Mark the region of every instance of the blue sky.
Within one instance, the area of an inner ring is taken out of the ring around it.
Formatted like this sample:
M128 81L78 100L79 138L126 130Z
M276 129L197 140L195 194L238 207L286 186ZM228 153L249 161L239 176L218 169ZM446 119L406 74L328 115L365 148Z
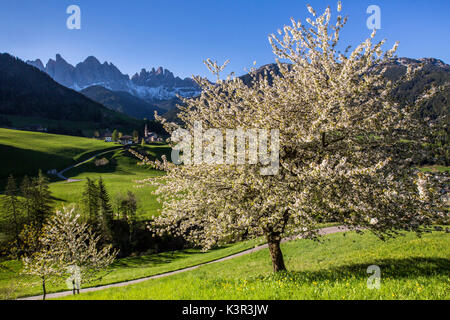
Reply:
M8 52L25 60L39 58L45 63L58 52L70 63L75 64L94 54L101 62L112 62L123 72L131 75L143 68L162 66L182 77L197 75L209 76L209 72L203 64L203 59L210 58L220 61L232 60L227 70L241 74L255 62L260 65L273 62L274 58L266 36L289 23L290 17L303 20L309 15L305 4L310 3L318 12L322 12L328 4L335 11L337 1L319 0L183 0L131 0L127 1L85 0L18 0L10 1L0 0L0 52ZM450 10L450 0L343 0L343 13L349 15L349 22L341 37L343 44L355 45L365 39L370 33L366 26L366 21L369 16L366 12L368 6L374 4L381 8L381 28L376 37L389 39L386 48L391 47L394 41L400 41L398 55L414 58L435 57L450 63L450 23L448 17ZM67 7L74 4L81 7L81 30L67 30Z

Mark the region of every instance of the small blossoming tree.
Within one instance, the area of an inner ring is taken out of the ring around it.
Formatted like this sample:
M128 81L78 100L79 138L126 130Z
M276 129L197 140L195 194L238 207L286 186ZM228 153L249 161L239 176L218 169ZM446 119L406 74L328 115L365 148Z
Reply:
M49 281L56 282L64 277L70 281L74 294L80 290L81 281L86 282L91 279L100 271L108 267L114 260L118 252L116 250L112 250L110 245L100 248L99 243L100 237L94 234L88 225L79 221L79 215L75 214L74 209L67 209L65 208L61 211L57 211L55 215L50 218L44 226L41 233L37 236L34 228L30 227L26 227L23 233L23 237L27 242L30 249L22 259L24 266L22 274L39 276L42 281L43 295L44 301L46 296L46 285Z
M44 236L39 240L47 247L51 249L53 253L59 260L66 276L69 272L73 291L74 294L80 290L81 281L87 282L97 275L98 272L107 268L114 260L118 252L117 250L113 250L111 245L100 247L99 244L101 237L93 233L89 225L79 220L80 216L76 214L74 208L69 209L65 208L57 212L46 224Z
M43 292L43 300L46 299L48 283L55 283L63 273L61 266L62 264L60 258L50 246L44 244L41 240L44 235L44 231L40 229L35 225L31 224L32 225L26 225L20 234L21 242L26 249L22 257L23 267L21 273L25 275L37 276L40 280Z
M338 52L339 35L348 18L338 15L336 23L332 25L330 7L320 16L308 5L312 18L308 18L306 25L296 21L269 37L277 62L279 73L260 75L253 69L251 85L245 84L241 79L231 76L224 80L219 79L223 67L209 60L205 63L219 80L214 84L203 78L194 78L204 91L198 99L185 99L180 116L189 132L193 132L195 122L201 121L205 128L234 129L239 128L279 129L280 167L277 175L261 175L261 165L231 165L225 164L175 165L166 161L154 163L168 172L157 192L163 202L162 215L156 219L154 226L161 232L180 234L206 249L241 236L265 236L269 246L274 271L286 270L279 244L284 234L295 232L306 238L318 237L317 226L321 221L335 221L354 229L367 228L382 239L397 235L400 230L420 231L422 226L428 224L437 204L433 191L425 176L418 173L410 163L417 150L422 149L428 135L427 126L412 115L420 101L432 97L433 91L425 92L418 100L406 105L394 100L392 93L399 84L410 79L414 70L409 70L399 82L388 81L383 75L384 67L394 55L397 46L385 52L381 49L384 41L374 43L375 32L352 51ZM175 123L163 123L169 132L179 128Z

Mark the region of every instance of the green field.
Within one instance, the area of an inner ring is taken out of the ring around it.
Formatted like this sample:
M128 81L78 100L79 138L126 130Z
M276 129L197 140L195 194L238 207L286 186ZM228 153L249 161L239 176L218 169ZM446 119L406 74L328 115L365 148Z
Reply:
M83 160L88 158L101 150L105 150L116 146L106 142L93 139L77 137L22 131L5 129L0 128L0 156L2 164L0 168L0 186L2 191L8 175L12 174L19 179L25 175L35 176L41 168L44 173L51 169L61 170Z
M128 191L132 191L138 199L139 203L138 216L142 219L146 219L156 214L160 206L152 192L154 188L149 187L139 188L137 181L153 176L161 176L162 172L145 168L137 165L139 160L121 148L120 145L93 139L5 129L0 129L0 156L2 156L2 165L0 169L0 189L4 188L8 175L13 174L19 184L24 175L35 176L41 168L44 173L51 169L61 170L90 158L98 153L105 152L100 158L107 158L109 162L106 166L96 166L94 159L64 173L65 177L83 181L67 183L54 176L48 176L51 180L50 189L55 200L55 205L59 206L80 203L86 177L94 179L102 177L112 200L120 193L124 194ZM165 145L146 145L144 149L154 158L160 158L162 154L168 155L170 149ZM132 148L142 149L141 145Z
M83 294L74 298L81 299L450 299L450 234L440 232L426 233L421 239L409 233L400 238L383 242L368 234L361 236L354 233L328 235L322 243L304 240L287 243L282 246L287 266L290 272L273 276L268 250L263 250L228 261L202 267L193 271L124 287ZM49 186L57 207L80 202L86 178L103 179L112 201L129 190L135 193L139 203L138 218L144 220L156 215L161 207L152 191L155 187L139 187L138 181L150 177L163 176L163 172L136 165L140 161L116 144L85 138L0 129L0 154L3 158L0 173L0 185L3 189L7 176L12 173L20 179L25 173L32 177L41 169L45 172L50 169L61 170L103 152L97 159L108 159L107 164L99 166L94 159L63 173L74 182L59 181L55 176ZM94 286L120 282L168 272L214 260L252 247L258 242L254 240L227 246L206 253L193 249L118 259L102 278L88 284ZM41 294L41 287L37 278L20 276L21 263L17 261L2 261L0 265L0 299ZM369 290L366 285L368 276L366 270L369 265L378 265L381 269L381 290ZM134 145L135 150L144 148L154 159L170 153L169 146L156 144L143 147ZM49 292L66 290L64 283L50 285ZM424 171L448 171L448 167L423 167Z
M119 288L114 288L73 296L69 296L64 299L180 299L184 300L195 299L244 299L416 299L450 299L450 234L439 232L427 233L421 239L409 233L403 237L383 242L370 234L358 235L353 232L345 234L335 234L326 236L326 241L319 243L307 240L300 240L283 244L282 247L289 272L275 275L271 271L271 265L268 250L263 250L227 261L201 267L195 270L163 278L151 280L137 284ZM371 265L378 265L381 270L381 289L367 289L367 268Z
M124 194L129 191L133 192L136 196L138 200L138 218L143 219L149 218L157 214L162 205L156 201L156 196L151 193L156 188L147 186L140 187L139 181L149 177L162 176L163 172L146 168L136 164L140 161L125 150L118 150L116 151L107 153L98 158L106 158L109 162L106 166L96 166L94 160L88 162L84 164L65 172L65 177L76 180L83 180L76 182L55 182L50 185L50 189L56 200L57 206L68 205L74 203L80 203L86 178L97 179L101 177L104 181L112 202L118 194ZM169 148L163 145L150 145L145 147L145 150L154 157L159 157L163 154L168 154Z
M215 260L234 254L253 247L259 242L252 240L227 246L204 253L198 249L191 249L134 257L125 258L116 260L112 266L103 273L99 274L102 278L85 285L88 287L114 283L141 278L177 270ZM42 294L39 278L20 275L20 271L22 267L21 261L6 261L0 262L0 299L12 299L23 296L37 295ZM49 286L49 292L55 292L68 290L63 281Z

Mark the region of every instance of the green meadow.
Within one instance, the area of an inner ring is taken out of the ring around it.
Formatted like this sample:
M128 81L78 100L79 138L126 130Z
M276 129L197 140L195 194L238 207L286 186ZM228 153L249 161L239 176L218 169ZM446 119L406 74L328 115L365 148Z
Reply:
M180 299L184 300L211 299L239 300L256 299L348 299L441 299L446 300L450 299L450 234L442 232L425 233L420 239L415 234L407 233L400 237L383 242L371 234L358 235L354 231L346 234L334 234L326 236L321 243L308 240L299 240L283 244L282 248L289 272L273 274L268 249L262 250L226 261L201 267L194 270L164 278L149 280L142 283L66 297L63 299L122 300L126 299L153 300L165 300ZM380 288L368 289L367 282L371 274L367 274L367 268L373 264L380 268Z
M104 272L98 274L98 277L91 282L84 284L84 287L89 287L114 283L136 279L173 271L216 260L251 248L260 243L256 240L251 240L235 244L227 245L223 247L209 251L205 253L198 249L188 249L141 256L118 259ZM41 283L39 278L30 276L25 276L20 274L22 262L14 260L0 261L0 299L14 299L19 297L37 295L42 294ZM56 283L51 283L48 287L48 292L56 292L68 290L63 281L59 281Z
M98 179L102 177L112 200L119 194L124 194L129 191L134 192L138 200L138 216L142 219L146 219L155 215L160 208L160 204L156 201L156 196L152 194L155 188L141 185L138 181L151 177L162 176L162 172L136 165L140 161L117 144L94 139L32 132L4 129L0 129L0 155L2 159L2 165L0 169L0 186L2 191L5 185L7 177L11 174L15 175L18 185L24 175L36 176L40 168L44 173L51 169L55 169L59 171L88 159L97 154L102 153L98 158L84 163L65 172L64 176L76 182L69 182L63 181L55 176L49 175L51 181L50 188L57 207L80 203L86 178ZM168 146L160 144L142 146L134 146L133 148L146 151L151 158L159 158L164 154L169 155L170 150ZM95 164L97 159L108 159L107 164L99 166Z
M104 181L113 204L117 195L121 194L125 194L129 191L133 192L138 200L138 210L137 214L139 219L148 219L157 214L161 206L153 192L156 188L139 182L147 178L163 176L163 172L136 165L140 161L127 151L122 149L106 153L96 159L107 159L107 165L97 166L94 159L64 173L66 177L72 180L82 180L73 182L55 182L50 185L50 189L58 206L80 203L82 199L82 194L85 184L86 178L97 179L101 177ZM162 145L149 145L144 148L153 158L160 158L162 154L168 154L169 147Z
M4 129L0 128L0 156L2 160L2 164L0 167L0 185L2 192L7 178L11 174L20 179L25 175L35 176L41 168L44 173L52 169L62 170L81 161L86 159L103 150L107 150L113 147L118 147L99 140L77 137L50 134Z
M327 235L322 242L299 240L283 244L282 248L289 272L274 275L267 249L165 278L150 280L138 284L67 297L64 299L450 299L450 234L436 231L418 238L415 234L406 233L401 237L383 242L370 234L360 235L353 233ZM93 139L0 129L0 154L3 160L0 170L0 181L2 189L7 176L12 173L19 179L26 174L33 177L41 169L45 172L50 169L60 170L88 159L96 154L102 153L98 158L80 164L63 174L73 182L62 181L55 177L51 177L50 189L57 207L81 203L86 178L103 179L113 204L118 195L131 191L138 199L138 219L145 220L159 214L160 205L152 192L155 188L138 183L146 178L161 177L165 173L138 165L139 160L118 145ZM111 267L85 286L96 286L132 280L177 270L211 261L254 247L259 241L252 240L233 244L204 253L197 249L191 249L117 259ZM20 275L21 262L13 260L0 260L0 300L40 294L42 289L38 278ZM144 146L133 146L134 150L146 151L151 158L160 158L163 154L168 155L171 149L166 145L156 144ZM378 265L381 271L381 288L372 290L367 287L367 268L371 265ZM49 293L67 290L64 282L49 284ZM448 171L448 167L433 166L421 169L425 171Z

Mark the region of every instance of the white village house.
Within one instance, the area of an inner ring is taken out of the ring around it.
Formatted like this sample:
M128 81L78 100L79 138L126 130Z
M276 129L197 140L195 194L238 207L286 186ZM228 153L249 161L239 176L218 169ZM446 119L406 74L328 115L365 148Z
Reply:
M112 142L112 135L110 134L105 134L104 137L104 141L107 142Z

